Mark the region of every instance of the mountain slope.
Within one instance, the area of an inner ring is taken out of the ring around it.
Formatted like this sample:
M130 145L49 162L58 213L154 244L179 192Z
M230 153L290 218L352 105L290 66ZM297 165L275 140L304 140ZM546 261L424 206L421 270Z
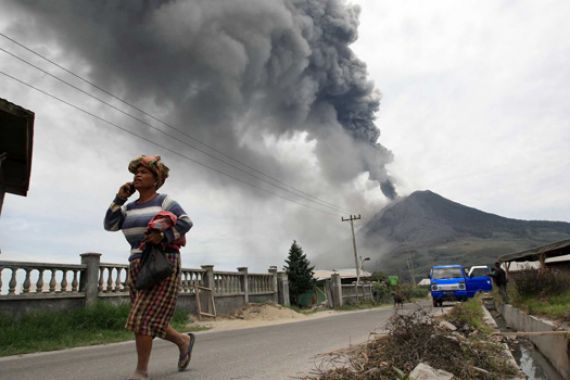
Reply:
M418 191L377 213L361 230L359 236L366 251L373 259L373 269L399 273L405 276L410 274L405 261L411 261L417 272L425 273L432 264L461 263L465 265L484 264L491 263L498 255L519 251L555 241L570 238L570 223L543 221L527 221L507 218L481 211L452 201L430 191Z

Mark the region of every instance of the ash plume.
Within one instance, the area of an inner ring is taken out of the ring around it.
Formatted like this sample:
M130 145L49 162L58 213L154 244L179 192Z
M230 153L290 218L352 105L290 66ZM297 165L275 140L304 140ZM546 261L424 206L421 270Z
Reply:
M295 177L295 172L281 167L270 150L256 149L242 143L243 135L289 136L297 132L306 132L308 140L316 141L315 151L323 178L332 185L347 184L362 173L368 173L370 179L377 182L386 198L395 199L396 191L385 165L392 161L392 153L379 143L380 131L375 124L375 113L379 108L381 96L369 79L365 64L357 58L349 46L357 37L359 8L339 0L238 0L154 1L13 1L10 5L34 19L30 24L13 23L8 30L32 39L34 35L56 42L68 54L78 58L88 66L89 78L135 103L150 102L165 108L169 123L186 127L186 132L228 154L285 180Z

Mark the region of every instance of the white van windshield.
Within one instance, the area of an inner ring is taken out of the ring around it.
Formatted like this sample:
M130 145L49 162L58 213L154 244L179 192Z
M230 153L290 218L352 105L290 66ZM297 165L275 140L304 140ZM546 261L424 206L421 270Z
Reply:
M434 279L438 279L457 278L464 277L463 272L461 268L434 268L432 271L432 278Z

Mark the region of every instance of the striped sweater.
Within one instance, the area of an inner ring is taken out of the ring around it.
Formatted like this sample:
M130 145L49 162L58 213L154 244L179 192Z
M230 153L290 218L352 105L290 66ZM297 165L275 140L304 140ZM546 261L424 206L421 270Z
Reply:
M117 196L107 210L104 221L104 228L109 231L115 231L122 230L131 248L131 256L129 260L139 257L141 253L140 246L149 221L160 211L169 211L178 217L177 223L171 228L164 231L165 238L168 243L173 242L189 231L193 224L189 217L178 203L165 194L157 194L155 198L143 203L131 202L124 206L125 201Z

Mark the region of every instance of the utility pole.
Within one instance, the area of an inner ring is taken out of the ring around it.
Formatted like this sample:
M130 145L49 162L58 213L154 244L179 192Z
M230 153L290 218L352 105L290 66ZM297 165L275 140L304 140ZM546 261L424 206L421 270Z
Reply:
M354 215L350 215L350 217L348 218L341 217L341 222L343 222L350 221L353 243L354 256L355 260L355 264L357 279L356 283L357 289L359 285L360 275L360 267L358 258L357 253L355 236L354 229L354 220L358 220L362 218L360 214L358 216Z
M416 286L415 269L413 261L414 257L414 251L410 251L410 256L406 258L406 262L413 285L411 286L415 287Z

